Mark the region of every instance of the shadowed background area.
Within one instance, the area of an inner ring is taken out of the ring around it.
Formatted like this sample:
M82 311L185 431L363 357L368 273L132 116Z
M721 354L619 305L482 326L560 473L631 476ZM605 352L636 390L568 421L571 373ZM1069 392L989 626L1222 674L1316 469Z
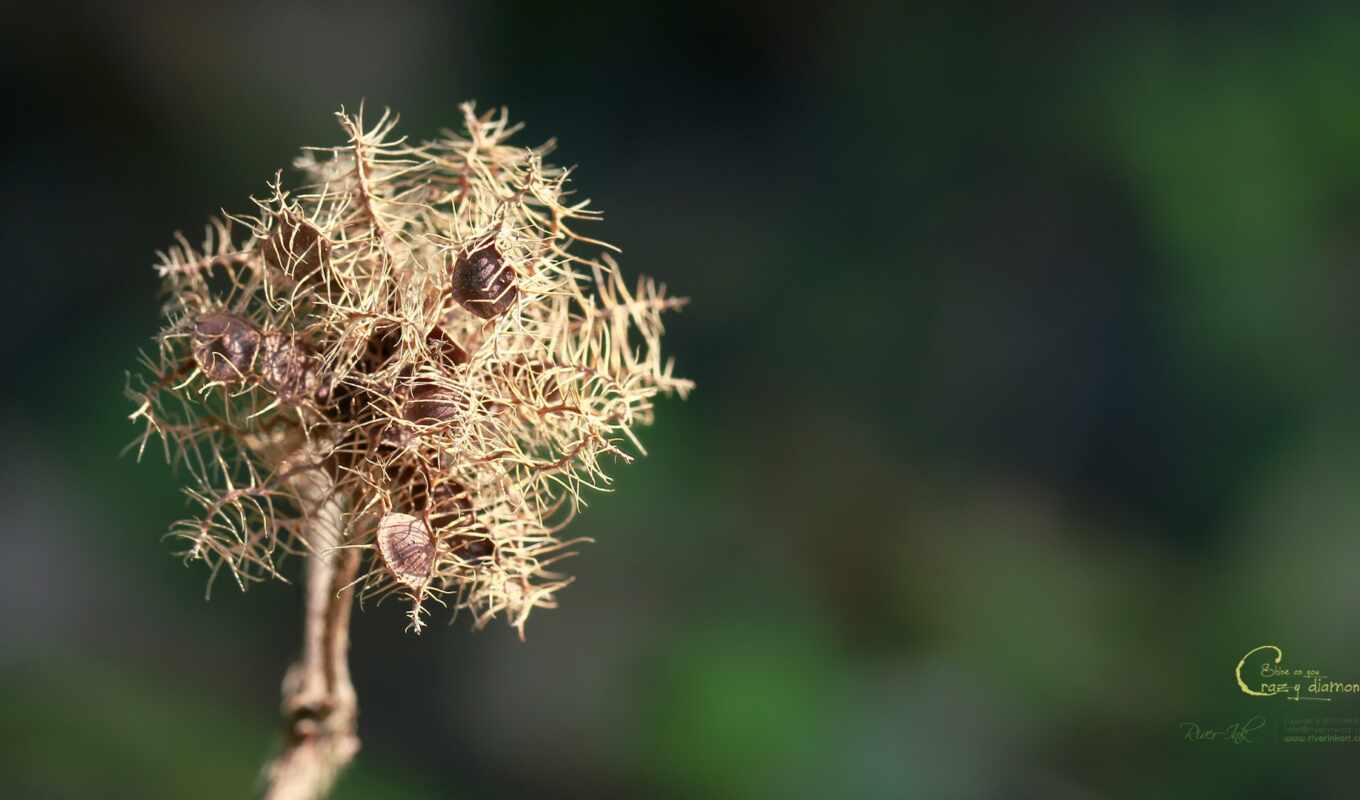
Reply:
M292 586L218 587L205 605L206 570L174 561L159 536L186 511L179 482L154 453L134 464L123 377L159 326L152 253L221 209L240 213L302 146L339 144L336 109L393 107L416 140L458 123L458 101L509 107L528 146L556 136L579 190L607 215L588 232L621 245L624 270L654 275L694 303L668 322L668 347L699 388L688 402L661 402L643 461L615 467L616 492L595 497L573 532L592 537L559 610L537 613L522 644L504 624L473 635L466 616L414 638L394 602L356 614L353 661L364 749L337 797L845 797L1246 798L1355 796L1348 746L1184 741L1181 722L1216 725L1262 713L1271 726L1316 709L1239 693L1232 667L1252 646L1280 643L1291 662L1360 681L1359 558L1356 212L1360 210L1360 15L1324 12L1290 16L1101 15L1056 8L1015 18L905 14L889 4L813 11L760 2L736 11L580 8L575 4L407 4L382 10L280 2L210 11L174 4L28 9L0 32L0 73L13 115L3 146L4 364L3 556L0 560L0 794L11 797L242 797L277 737L278 680L298 647L299 599ZM1360 717L1360 696L1335 700L1326 713Z

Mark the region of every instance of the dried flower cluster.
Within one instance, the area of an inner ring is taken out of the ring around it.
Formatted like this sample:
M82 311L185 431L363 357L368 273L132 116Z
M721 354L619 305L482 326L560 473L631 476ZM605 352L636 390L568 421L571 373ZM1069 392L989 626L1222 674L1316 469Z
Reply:
M166 324L145 364L150 375L129 383L136 419L146 423L140 447L155 433L194 480L187 492L201 511L172 529L188 559L207 561L215 576L225 568L240 585L286 574L289 556L335 547L360 549L364 557L357 579L362 597L407 596L412 627L420 630L426 600L471 610L479 627L501 613L520 630L534 607L554 607L554 594L571 580L555 567L577 541L558 537L581 504L581 489L607 484L600 457L642 449L631 429L650 420L657 392L685 394L690 386L661 357L662 313L684 304L647 279L629 289L603 243L582 236L574 226L598 215L569 197L566 171L543 163L552 143L531 150L506 143L515 130L503 112L478 115L463 105L465 131L418 145L393 136L396 119L387 113L369 128L359 115L337 114L348 143L338 148L308 148L296 162L303 185L287 191L277 177L254 215L215 220L198 248L180 236L156 266L167 290ZM344 519L338 541L327 541L310 522L325 504L339 504Z

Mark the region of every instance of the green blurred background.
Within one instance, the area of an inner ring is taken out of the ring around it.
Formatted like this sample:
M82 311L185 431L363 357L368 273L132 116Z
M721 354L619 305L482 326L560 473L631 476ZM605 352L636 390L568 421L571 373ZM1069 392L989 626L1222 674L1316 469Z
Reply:
M159 324L152 252L222 208L240 212L303 144L337 144L336 107L394 107L415 139L457 122L457 101L509 106L531 145L555 135L584 195L607 213L592 232L622 245L625 270L652 274L695 301L669 324L669 347L699 387L688 403L665 402L644 438L652 456L616 471L617 493L596 496L574 531L592 536L561 609L536 615L522 644L504 624L474 635L466 617L413 638L394 603L357 614L353 658L365 748L337 797L1351 798L1357 794L1350 746L1186 743L1178 726L1265 714L1273 724L1298 708L1239 694L1231 668L1249 648L1274 641L1296 662L1360 680L1360 516L1356 354L1360 292L1360 13L1323 10L1277 14L1093 11L1053 4L1021 14L910 14L891 5L805 9L768 1L732 9L416 3L379 8L277 2L206 11L185 5L44 4L6 14L0 61L12 117L4 132L4 395L3 555L0 559L0 795L19 798L244 797L275 740L278 681L298 642L298 600L291 586L203 594L206 571L173 561L159 535L185 511L177 477L151 456L140 465L118 452L134 435L122 378ZM1327 711L1360 715L1354 696Z

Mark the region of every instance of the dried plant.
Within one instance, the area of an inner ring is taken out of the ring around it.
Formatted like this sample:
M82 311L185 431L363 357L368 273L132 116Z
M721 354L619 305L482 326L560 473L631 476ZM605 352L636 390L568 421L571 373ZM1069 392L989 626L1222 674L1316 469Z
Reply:
M216 219L197 248L180 235L156 265L166 289L165 325L145 363L146 376L129 380L135 420L144 424L138 455L154 437L193 480L186 492L199 511L170 532L187 560L205 562L213 580L226 573L242 588L268 578L286 580L297 563L305 563L307 609L303 653L284 684L285 748L265 772L267 797L321 796L357 749L353 691L345 668L350 600L399 596L409 603L407 626L418 633L432 604L468 611L478 628L501 615L520 632L534 608L551 608L570 579L559 567L581 540L561 534L583 503L582 490L608 484L601 460L643 451L632 429L651 420L655 395L690 390L661 356L662 314L685 304L647 279L629 287L604 244L578 232L578 224L600 216L568 191L568 171L544 163L552 142L532 150L512 145L506 112L478 114L463 104L463 130L417 145L393 135L397 119L388 112L369 127L359 115L337 114L347 141L342 147L305 149L295 164L304 180L292 190L277 176L252 214Z

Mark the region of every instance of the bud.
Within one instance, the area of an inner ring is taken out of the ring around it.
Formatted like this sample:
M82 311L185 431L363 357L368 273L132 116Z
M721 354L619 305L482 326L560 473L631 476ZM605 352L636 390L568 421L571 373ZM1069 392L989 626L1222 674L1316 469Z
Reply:
M505 265L502 255L494 244L489 243L474 252L460 254L453 267L451 289L453 298L468 311L485 319L490 319L503 313L514 304L518 296L513 269Z
M378 551L385 565L398 581L412 588L418 588L431 577L435 553L434 542L423 522L414 516L401 513L393 513L384 516L380 521L377 534Z
M260 334L251 323L237 316L223 312L206 314L195 321L192 339L192 350L195 361L209 379L225 383L243 380L250 370L260 344Z

